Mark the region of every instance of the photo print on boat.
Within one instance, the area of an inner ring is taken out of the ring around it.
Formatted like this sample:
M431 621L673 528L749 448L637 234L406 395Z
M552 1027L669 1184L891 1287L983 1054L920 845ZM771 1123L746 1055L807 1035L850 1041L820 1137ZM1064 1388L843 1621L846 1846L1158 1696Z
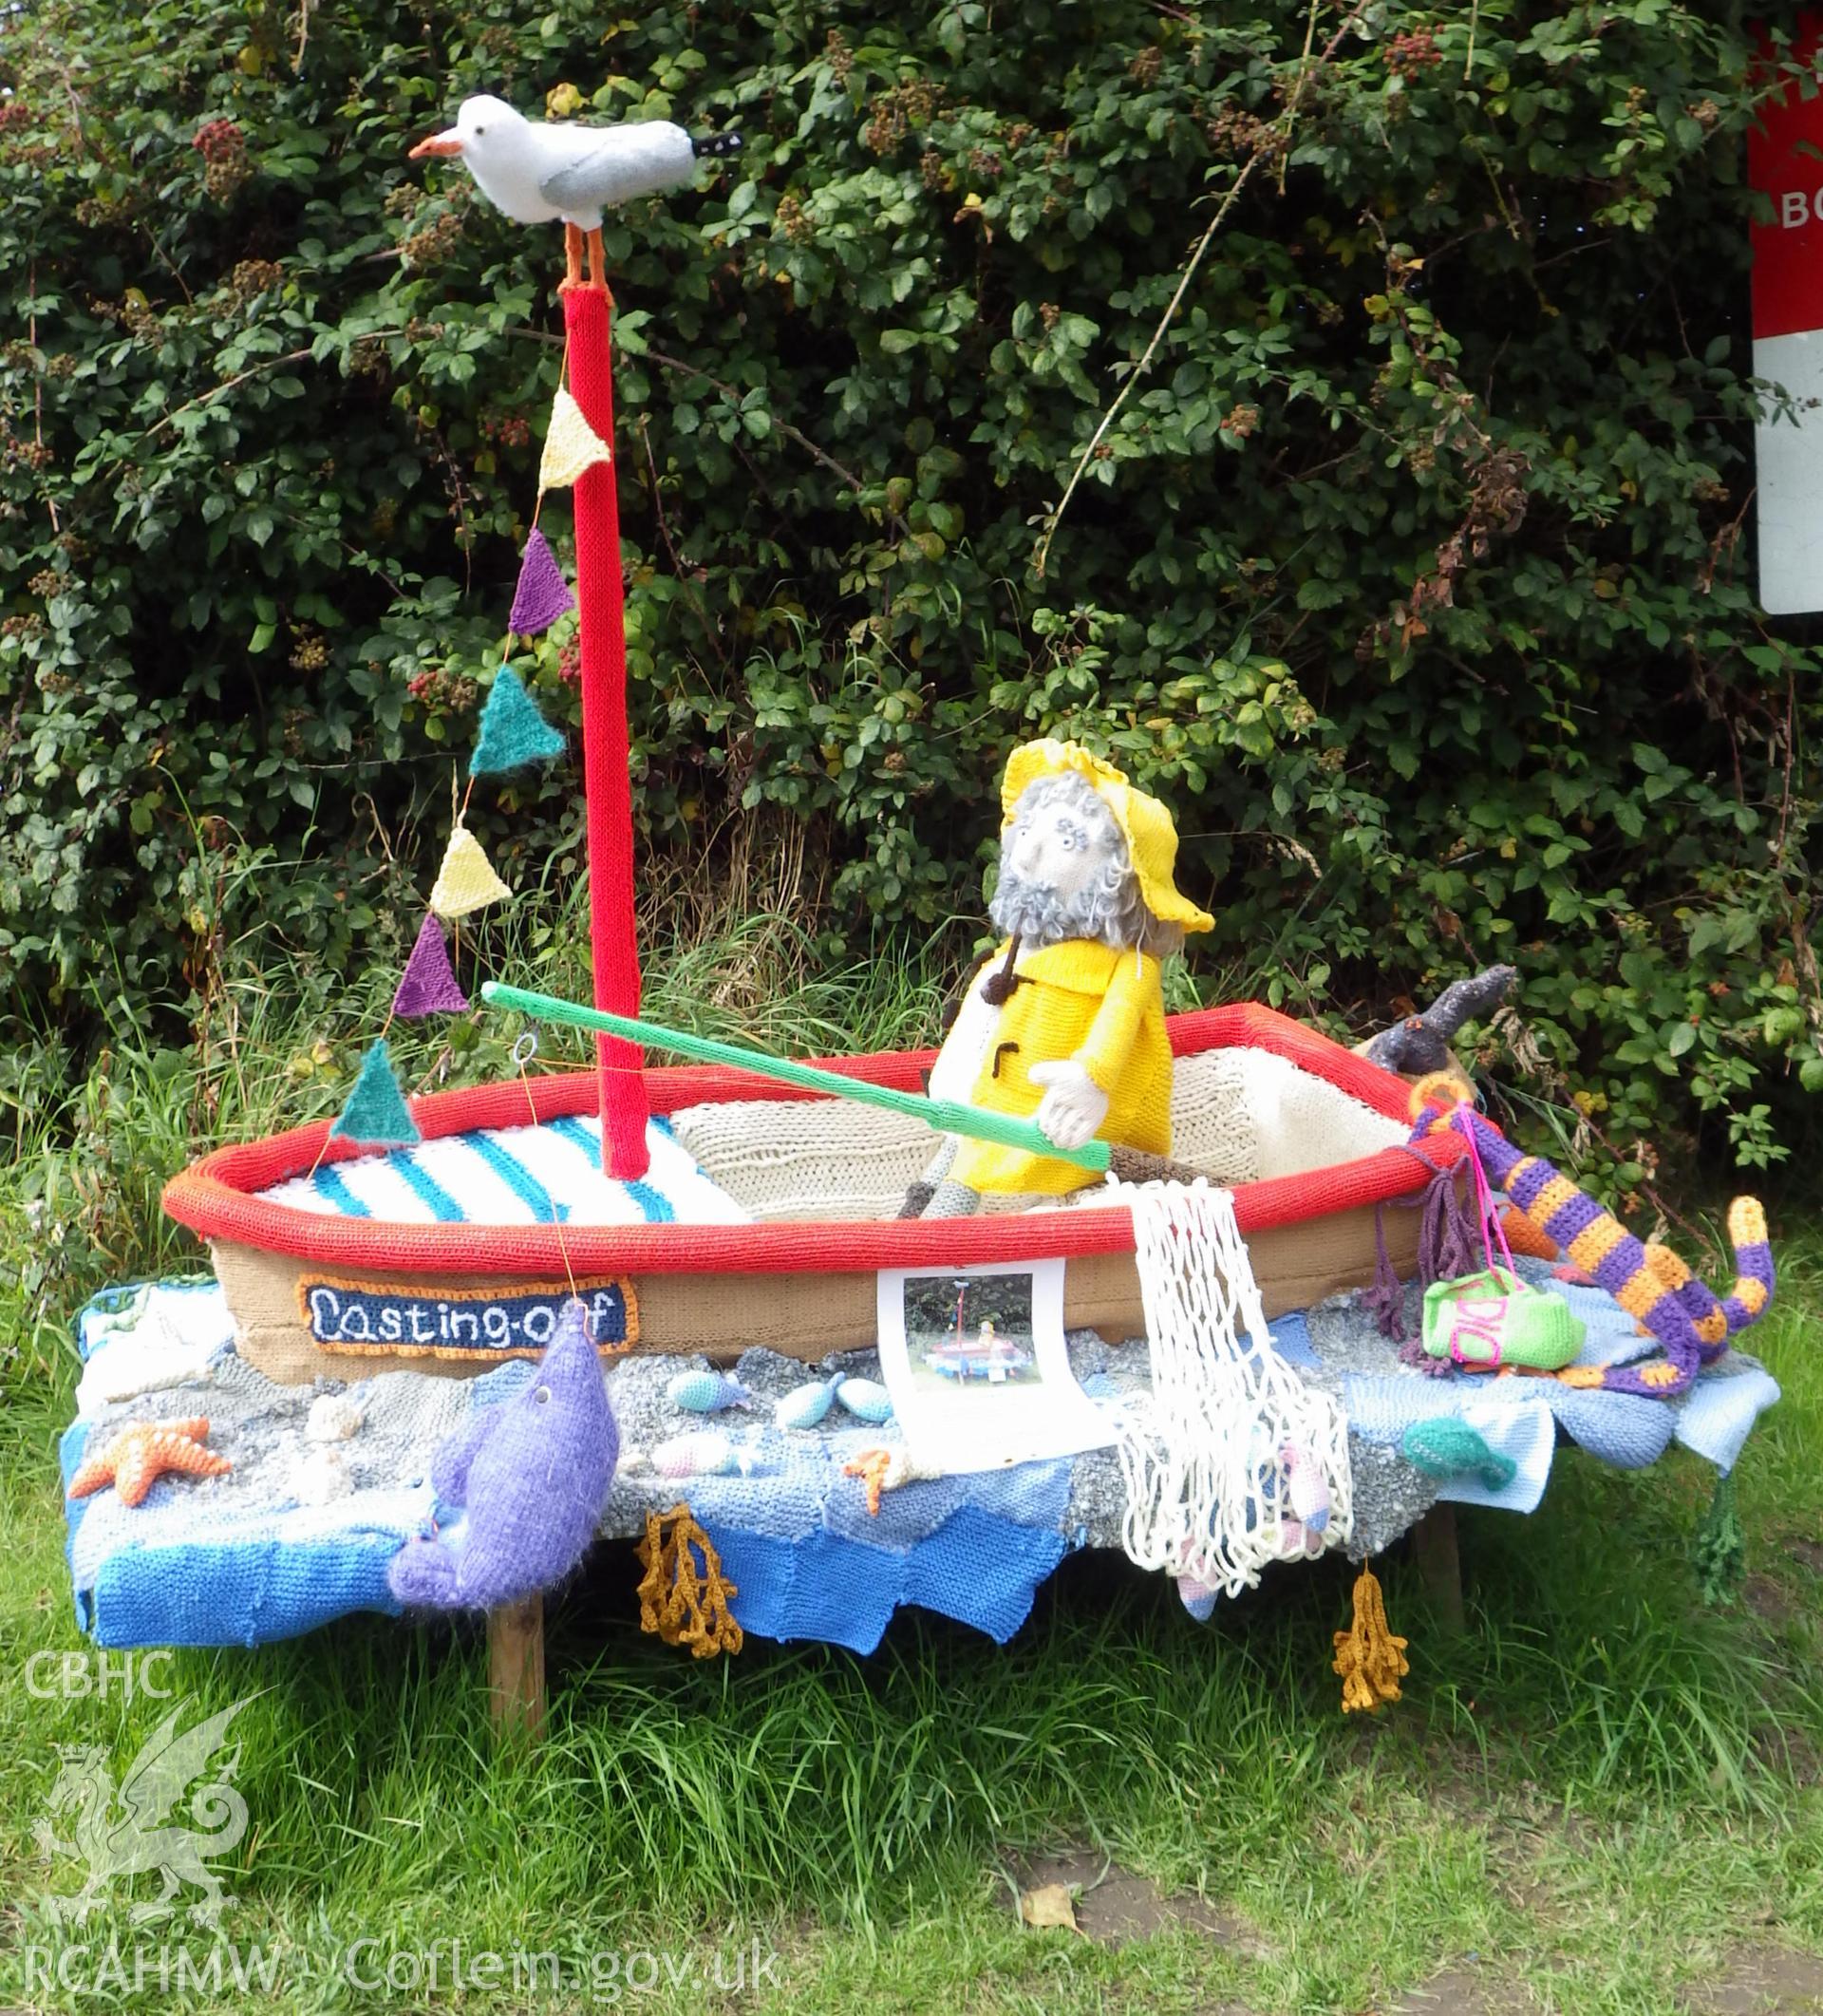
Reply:
M982 1471L1083 1452L1114 1441L1112 1420L1082 1391L1070 1367L1062 1319L1064 1261L1058 1260L881 1272L877 1277L877 1320L881 1371L915 1465L943 1474Z

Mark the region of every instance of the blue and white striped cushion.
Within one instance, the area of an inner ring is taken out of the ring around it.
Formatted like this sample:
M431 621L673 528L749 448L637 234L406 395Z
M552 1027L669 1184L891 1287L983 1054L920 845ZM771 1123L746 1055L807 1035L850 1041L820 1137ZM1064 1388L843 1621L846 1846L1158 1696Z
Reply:
M322 1166L312 1177L293 1178L260 1194L264 1200L309 1212L401 1223L629 1225L645 1223L742 1224L752 1215L708 1178L676 1140L667 1120L653 1119L647 1133L651 1163L644 1179L630 1182L608 1178L600 1167L600 1122L593 1117L569 1117L536 1125L468 1132Z

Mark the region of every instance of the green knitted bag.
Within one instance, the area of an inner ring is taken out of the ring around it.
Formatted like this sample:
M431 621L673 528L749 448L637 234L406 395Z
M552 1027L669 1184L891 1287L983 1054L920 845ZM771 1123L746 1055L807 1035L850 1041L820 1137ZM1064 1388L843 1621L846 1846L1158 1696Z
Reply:
M1434 1283L1424 1293L1421 1341L1426 1354L1476 1369L1509 1365L1552 1372L1571 1364L1583 1347L1586 1327L1559 1295L1529 1287L1504 1268L1494 1266L1466 1277Z

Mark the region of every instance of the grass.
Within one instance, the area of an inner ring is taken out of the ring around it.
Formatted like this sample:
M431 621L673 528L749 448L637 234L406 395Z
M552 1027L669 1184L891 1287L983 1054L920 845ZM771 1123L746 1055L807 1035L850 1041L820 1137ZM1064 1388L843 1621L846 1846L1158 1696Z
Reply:
M0 1180L0 1998L33 2007L584 2008L616 1998L653 2008L1353 2011L1387 2008L1447 1968L1473 1965L1494 2007L1659 2014L1768 1949L1823 1951L1823 1532L1815 1460L1823 1390L1813 1337L1823 1305L1823 1239L1781 1226L1781 1301L1754 1340L1786 1388L1739 1468L1752 1578L1738 1606L1705 1610L1688 1563L1713 1475L1687 1456L1628 1477L1565 1454L1536 1516L1462 1515L1470 1629L1450 1637L1405 1557L1381 1564L1394 1624L1413 1642L1406 1699L1370 1724L1342 1718L1328 1655L1349 1594L1342 1564L1287 1573L1198 1629L1164 1585L1103 1556L1067 1562L1007 1649L928 1616L901 1616L875 1656L754 1643L736 1660L700 1667L638 1634L630 1553L609 1547L552 1614L553 1727L535 1753L497 1752L485 1724L480 1638L363 1619L264 1650L181 1653L161 1677L201 1708L256 1696L235 1724L251 1828L230 1858L229 1940L278 1966L271 1989L160 1979L157 1942L176 1938L205 1967L208 1936L134 1927L124 1898L78 1931L52 1925L42 1900L74 1876L34 1844L62 1745L100 1744L120 1772L169 1705L152 1698L44 1698L26 1684L32 1654L81 1649L68 1601L54 1455L75 1381L68 1317L104 1281L200 1265L200 1254L156 1214L158 1183L203 1140L269 1128L335 1105L378 998L342 1003L329 1062L312 1054L321 1004L304 975L282 996L247 969L222 979L206 1054L116 1027L105 1065L72 1086L45 1067L12 1096L12 1166ZM909 1041L929 1027L941 977L888 960L812 984L789 926L721 921L655 962L648 1000L659 1016L801 1050ZM1152 1935L1114 1950L1064 1931L1024 1931L1009 1906L1024 1859L1071 1845L1218 1908L1231 1935L1213 1939L1166 1906ZM510 963L533 987L579 990L573 934L528 913ZM569 1985L470 1986L449 1987L455 1938L468 1954L558 1954ZM418 1075L500 1069L510 1026L449 1059L405 1045ZM724 1996L724 1983L758 1945L774 1964L756 1992ZM67 1989L44 1983L44 1954L72 1948Z

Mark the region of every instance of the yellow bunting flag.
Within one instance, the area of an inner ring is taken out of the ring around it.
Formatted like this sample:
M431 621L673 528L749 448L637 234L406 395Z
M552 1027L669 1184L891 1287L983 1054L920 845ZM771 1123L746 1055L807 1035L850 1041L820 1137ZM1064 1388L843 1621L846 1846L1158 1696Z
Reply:
M476 838L459 823L452 836L430 898L430 908L446 921L498 901L510 900L512 893L493 870Z
M568 487L594 463L611 461L611 450L588 422L576 401L568 390L560 387L555 396L541 459L539 474L539 490Z

